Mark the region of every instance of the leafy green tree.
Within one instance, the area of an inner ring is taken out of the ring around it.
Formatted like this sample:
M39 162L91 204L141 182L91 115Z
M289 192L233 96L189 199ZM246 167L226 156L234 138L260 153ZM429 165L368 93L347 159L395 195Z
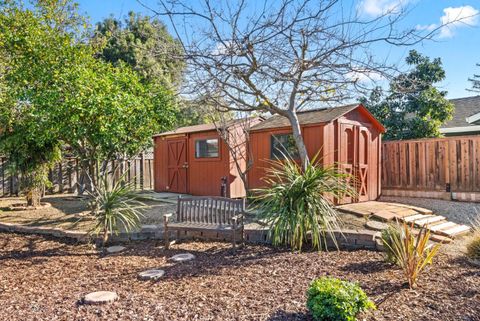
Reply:
M67 145L80 160L80 164L85 172L95 181L95 168L99 161L107 162L118 157L133 157L151 143L151 135L162 130L170 129L176 114L171 102L172 95L162 85L146 82L129 66L120 62L114 66L110 63L96 58L99 48L80 40L82 35L81 30L74 25L66 23L65 17L79 18L74 12L69 12L63 17L54 13L62 8L73 8L67 0L44 0L37 3L41 9L24 9L21 2L8 4L2 12L1 18L0 49L2 56L8 57L8 70L4 78L9 87L7 95L12 103L2 107L0 114L5 117L11 129L21 125L29 130L15 130L17 141L25 141L35 151L31 144L32 140L41 147ZM13 131L9 129L0 132L9 133ZM18 114L22 115L22 123L19 117L14 116ZM49 149L45 155L53 155ZM61 18L60 23L55 22L57 18ZM4 144L4 146L14 146L14 144Z
M160 20L132 12L129 12L128 16L123 22L117 19L111 17L97 24L94 37L95 42L104 42L105 44L99 52L99 57L105 61L117 64L124 62L133 67L134 70L140 74L142 78L150 82L159 82L165 85L180 85L184 64L182 60L183 52L181 44L170 35L166 27Z
M470 83L471 81L472 87L469 89L468 90L473 92L480 93L480 74L475 74L470 78L468 79ZM480 67L480 64L476 64L477 67Z
M25 10L22 2L4 1L0 3L0 66L1 70L0 113L0 153L8 157L11 170L19 174L20 180L20 187L26 197L28 206L38 206L43 190L48 181L48 170L60 157L60 148L61 144L55 132L51 132L51 123L46 111L50 100L40 101L36 99L37 92L44 92L49 96L48 87L58 75L51 67L53 62L59 58L52 55L61 44L64 30L52 17L60 20L65 27L68 23L66 16L61 14L59 9L64 7L64 1L59 1L58 6L54 6L52 1L40 1L30 10ZM34 78L35 72L49 76L45 79ZM43 20L37 18L40 13L44 16ZM48 30L56 30L55 34Z
M118 66L122 62L131 66L142 78L144 82L162 84L176 90L181 83L185 65L183 59L184 53L180 42L172 37L163 23L160 20L129 11L128 17L122 21L112 17L106 19L96 25L93 42L104 45L97 56L103 60ZM203 105L177 97L176 102L176 116L175 126L188 126L211 121L206 117L209 113Z
M405 61L412 69L394 78L391 82L389 88L389 94L385 95L381 88L374 89L369 97L360 100L386 127L385 139L389 140L402 139L409 139L440 136L439 128L445 122L451 119L455 107L446 97L447 92L439 90L435 85L445 79L445 72L440 58L431 59L412 49Z

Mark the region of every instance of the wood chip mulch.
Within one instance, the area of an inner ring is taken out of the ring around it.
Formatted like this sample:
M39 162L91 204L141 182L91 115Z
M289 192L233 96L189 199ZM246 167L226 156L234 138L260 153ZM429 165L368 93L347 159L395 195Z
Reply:
M0 320L254 320L311 320L305 305L305 292L312 279L326 275L359 282L368 295L378 304L378 311L360 316L359 320L480 320L480 269L470 266L461 256L441 255L423 276L418 289L413 291L405 287L400 270L384 262L380 253L367 251L290 253L261 246L248 246L233 253L228 243L182 243L167 251L153 241L126 244L128 250L112 255L101 255L89 245L80 245L41 236L0 233ZM108 305L94 306L82 304L81 299L87 293L101 290L117 292L119 300ZM139 272L156 268L165 269L165 277L154 281L142 281L137 278ZM173 254L190 252L197 257L192 261L176 264L168 260Z

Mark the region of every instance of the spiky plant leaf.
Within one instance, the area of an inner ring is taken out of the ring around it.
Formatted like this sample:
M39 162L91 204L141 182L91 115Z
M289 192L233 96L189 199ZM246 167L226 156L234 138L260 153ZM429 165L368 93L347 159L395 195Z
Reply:
M149 206L138 200L138 197L134 190L132 183L126 182L123 174L119 180L112 184L106 175L98 180L97 186L94 186L94 192L90 193L93 198L94 215L95 219L95 225L91 232L95 235L103 235L103 243L106 243L110 234L117 234L123 229L127 233L140 226L140 220L143 215L141 209Z
M326 233L330 234L332 240L336 243L333 231L339 231L340 220L333 204L334 199L340 199L347 195L351 196L355 194L354 190L350 184L351 178L347 175L339 172L334 166L328 167L320 166L317 157L313 158L310 163L304 170L293 160L286 156L285 160L276 160L270 161L264 181L267 187L253 191L254 206L257 211L258 218L263 222L269 225L269 235L274 246L285 245L289 246L294 250L302 250L305 241L311 239L312 247L319 250L326 247Z

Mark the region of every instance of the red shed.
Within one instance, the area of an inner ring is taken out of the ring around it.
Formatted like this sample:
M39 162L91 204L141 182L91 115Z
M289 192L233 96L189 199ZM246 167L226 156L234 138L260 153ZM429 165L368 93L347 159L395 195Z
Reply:
M386 130L363 105L350 105L339 107L312 110L298 113L298 118L301 125L302 133L309 157L313 157L319 152L322 165L331 165L338 163L347 172L358 178L358 200L346 199L342 202L364 201L377 199L381 192L380 180L381 168L381 134ZM253 166L248 173L249 188L255 188L262 187L262 178L265 174L267 163L263 160L281 157L280 151L287 153L294 144L289 121L284 117L276 115L252 127L250 133L250 146L253 157Z
M155 150L154 159L155 191L166 191L196 195L207 195L216 196L221 195L222 178L226 184L226 195L233 198L244 197L246 193L229 149L219 136L213 123L182 128L154 136ZM298 113L305 143L310 157L320 152L320 156L324 165L340 164L345 171L352 174L358 178L358 200L347 199L343 202L364 201L377 199L381 191L380 186L381 134L386 130L363 105L351 105L341 107L312 110ZM280 152L291 151L293 146L290 124L286 118L276 115L253 126L250 131L249 152L253 164L248 174L248 188L257 188L262 186L262 178L265 174L265 167L269 165L265 160L281 156ZM232 122L228 130L239 131L244 129ZM246 139L240 139L238 144L246 149ZM246 162L240 161L242 168L246 167ZM238 136L243 137L243 132L239 132Z
M154 190L158 192L166 192L185 193L196 195L221 196L224 187L226 197L237 198L244 197L246 192L229 148L220 137L214 124L205 124L193 126L183 127L176 130L159 134L154 136ZM225 127L235 137L237 145L237 155L239 150L246 152L246 143L243 128L238 121L233 121ZM246 161L240 159L239 164L243 171L246 165ZM250 120L250 124L255 124L259 120Z

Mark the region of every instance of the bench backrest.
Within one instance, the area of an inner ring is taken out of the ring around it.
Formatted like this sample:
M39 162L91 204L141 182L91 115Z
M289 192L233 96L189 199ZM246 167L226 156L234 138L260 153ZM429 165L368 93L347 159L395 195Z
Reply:
M195 223L210 224L231 224L230 219L234 216L243 213L245 210L245 199L234 199L219 197L179 197L177 203L177 210L176 221L179 222Z

